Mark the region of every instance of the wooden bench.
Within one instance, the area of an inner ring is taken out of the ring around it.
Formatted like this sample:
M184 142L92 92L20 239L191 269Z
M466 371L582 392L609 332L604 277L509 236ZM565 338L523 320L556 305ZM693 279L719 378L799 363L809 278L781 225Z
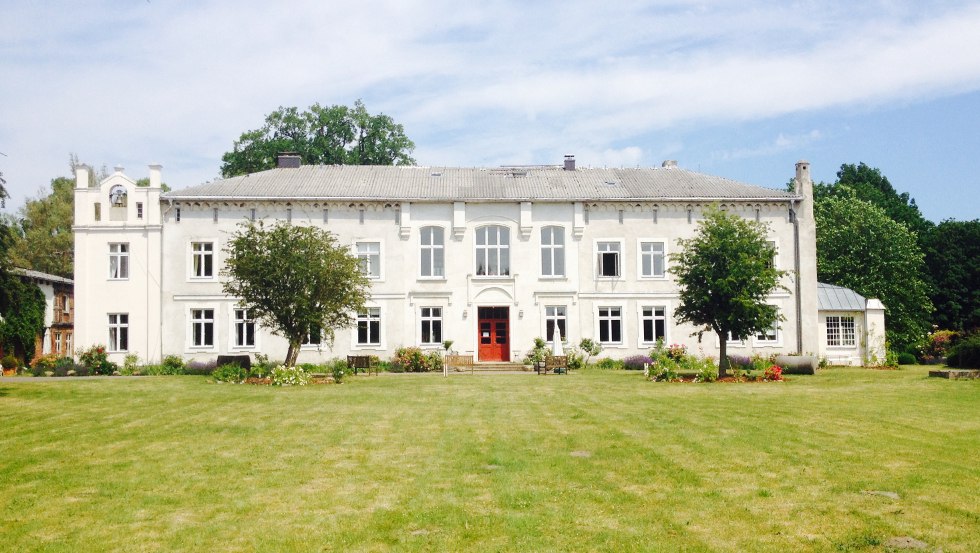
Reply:
M474 370L474 359L472 355L446 355L444 359L444 363L448 370L452 370L455 368L462 368L464 371L468 366L472 373Z
M555 374L568 374L568 356L546 356L544 367L542 374L547 374L550 370Z
M372 361L371 356L347 356L347 363L349 368L352 369L354 374L357 375L360 369L369 374L373 371L375 375L379 375L377 366Z

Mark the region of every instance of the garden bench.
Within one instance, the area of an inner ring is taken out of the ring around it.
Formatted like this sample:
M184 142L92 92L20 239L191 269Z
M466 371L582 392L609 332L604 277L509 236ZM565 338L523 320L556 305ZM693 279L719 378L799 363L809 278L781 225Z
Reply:
M556 374L568 374L568 356L546 356L542 375L543 374L547 374L549 370Z
M352 369L354 374L357 375L359 370L362 370L368 374L369 374L373 371L375 375L379 375L377 366L372 361L371 356L347 356L347 362L348 368Z
M447 370L452 370L455 368L462 368L464 371L466 367L470 367L471 373L474 371L474 360L472 355L446 355L444 360Z

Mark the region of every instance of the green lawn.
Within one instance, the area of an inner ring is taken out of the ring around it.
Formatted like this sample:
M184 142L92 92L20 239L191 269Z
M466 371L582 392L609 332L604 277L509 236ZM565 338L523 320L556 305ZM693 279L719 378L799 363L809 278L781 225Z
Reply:
M980 551L980 382L927 379L925 367L898 370L828 369L815 376L768 384L669 384L646 382L639 373L593 371L566 376L394 375L355 378L344 384L287 389L211 383L201 376L13 381L0 379L0 549L7 551L390 551L884 551L886 539L909 536L946 551ZM895 492L897 499L866 491Z

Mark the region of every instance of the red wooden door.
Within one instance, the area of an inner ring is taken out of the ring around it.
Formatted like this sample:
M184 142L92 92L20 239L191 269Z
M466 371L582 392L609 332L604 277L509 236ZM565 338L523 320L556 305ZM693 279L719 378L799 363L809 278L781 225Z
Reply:
M509 361L509 307L478 307L478 361Z

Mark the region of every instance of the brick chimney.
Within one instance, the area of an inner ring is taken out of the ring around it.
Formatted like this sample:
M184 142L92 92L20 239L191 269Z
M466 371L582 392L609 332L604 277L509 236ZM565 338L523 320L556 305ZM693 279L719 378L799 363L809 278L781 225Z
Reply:
M564 155L564 171L576 171L575 162L575 155Z
M277 157L277 168L299 168L301 165L301 158L299 154L295 152L280 152Z

